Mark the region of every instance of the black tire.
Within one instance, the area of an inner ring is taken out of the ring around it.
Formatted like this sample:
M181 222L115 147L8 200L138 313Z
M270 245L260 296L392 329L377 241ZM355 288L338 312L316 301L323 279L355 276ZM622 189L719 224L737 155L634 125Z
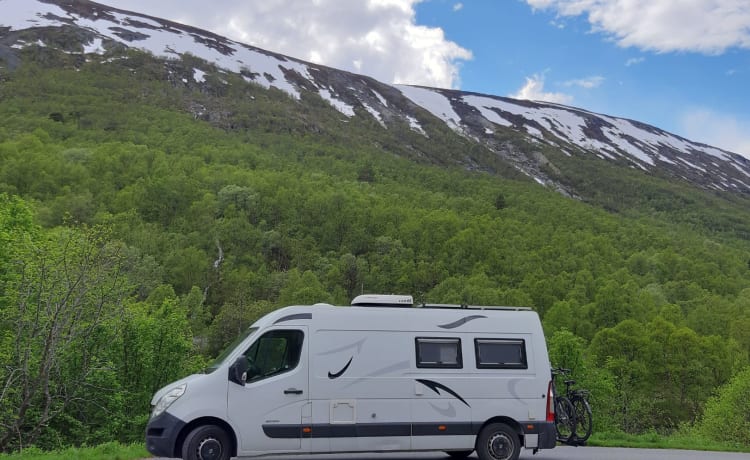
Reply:
M493 423L486 426L479 434L476 445L476 451L480 460L517 460L520 454L521 444L519 434L509 426L503 423Z
M450 457L453 459L464 459L471 455L473 452L473 450L463 450L461 451L446 451L445 453Z
M555 401L555 423L557 434L557 440L564 443L569 443L575 435L576 423L575 410L570 400L566 397L557 397Z
M576 440L580 442L584 442L591 436L593 427L592 412L589 403L581 396L572 398L571 402L574 408L576 417L576 425L575 432Z
M231 443L229 435L221 427L214 425L203 425L194 429L189 433L184 442L182 448L182 460L229 460L231 455Z

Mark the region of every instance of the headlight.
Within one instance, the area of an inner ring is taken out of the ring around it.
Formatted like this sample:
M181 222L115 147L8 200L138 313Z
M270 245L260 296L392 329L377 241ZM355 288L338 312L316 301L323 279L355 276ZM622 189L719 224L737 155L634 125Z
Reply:
M159 399L159 400L154 407L151 417L155 417L159 415L163 412L175 401L185 393L186 387L188 384L184 383L172 389Z

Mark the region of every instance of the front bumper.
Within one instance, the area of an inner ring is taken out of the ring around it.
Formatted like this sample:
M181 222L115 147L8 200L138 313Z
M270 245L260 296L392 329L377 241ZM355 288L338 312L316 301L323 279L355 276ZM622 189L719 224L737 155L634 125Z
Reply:
M149 420L146 429L145 437L147 450L152 454L156 456L170 457L179 456L180 452L175 452L177 440L181 430L186 424L185 422L165 411L158 416Z

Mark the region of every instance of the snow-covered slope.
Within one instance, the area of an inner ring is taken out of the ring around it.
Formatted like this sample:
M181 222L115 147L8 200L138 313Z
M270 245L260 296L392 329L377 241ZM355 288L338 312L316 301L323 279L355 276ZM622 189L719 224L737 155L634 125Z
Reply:
M636 121L593 113L585 110L552 103L517 100L501 97L428 88L399 87L405 95L463 135L469 135L487 141L498 127L510 128L525 133L536 141L562 148L564 152L576 150L593 154L602 159L625 162L631 166L647 171L657 168L665 169L686 180L693 181L718 190L750 191L750 161L745 157L707 145L690 141L654 127Z
M282 90L298 101L303 92L316 93L345 117L373 117L384 130L395 124L405 125L421 136L431 137L426 117L436 116L458 135L483 145L541 183L556 186L540 167L548 161L540 152L527 156L510 147L498 134L511 130L523 134L531 144L553 146L567 155L592 155L630 167L683 179L703 188L750 193L750 161L736 154L688 140L636 121L597 114L567 106L455 91L409 86L390 86L367 77L313 64L236 42L199 29L82 0L0 0L0 57L12 64L15 50L33 46L60 47L54 43L46 41L44 31L70 27L78 32L79 42L60 51L91 56L105 53L116 45L145 50L158 57L180 59L186 55L196 56L225 71L241 74L246 80L265 87ZM211 66L194 69L192 77L197 84L203 82ZM38 32L33 39L28 39L30 30Z

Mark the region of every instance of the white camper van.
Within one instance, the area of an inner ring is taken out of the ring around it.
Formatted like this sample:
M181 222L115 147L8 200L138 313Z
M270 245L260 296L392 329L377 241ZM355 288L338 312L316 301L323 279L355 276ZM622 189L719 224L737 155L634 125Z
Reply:
M193 375L167 385L153 396L153 413L146 429L146 445L151 454L188 460L226 460L233 456L246 457L279 454L298 454L417 451L444 451L453 458L465 458L475 450L481 460L517 460L522 447L535 451L556 446L550 364L538 314L529 309L512 307L473 307L454 305L413 305L411 296L366 295L355 298L350 308L326 305L294 306L278 309L257 321L202 374Z

